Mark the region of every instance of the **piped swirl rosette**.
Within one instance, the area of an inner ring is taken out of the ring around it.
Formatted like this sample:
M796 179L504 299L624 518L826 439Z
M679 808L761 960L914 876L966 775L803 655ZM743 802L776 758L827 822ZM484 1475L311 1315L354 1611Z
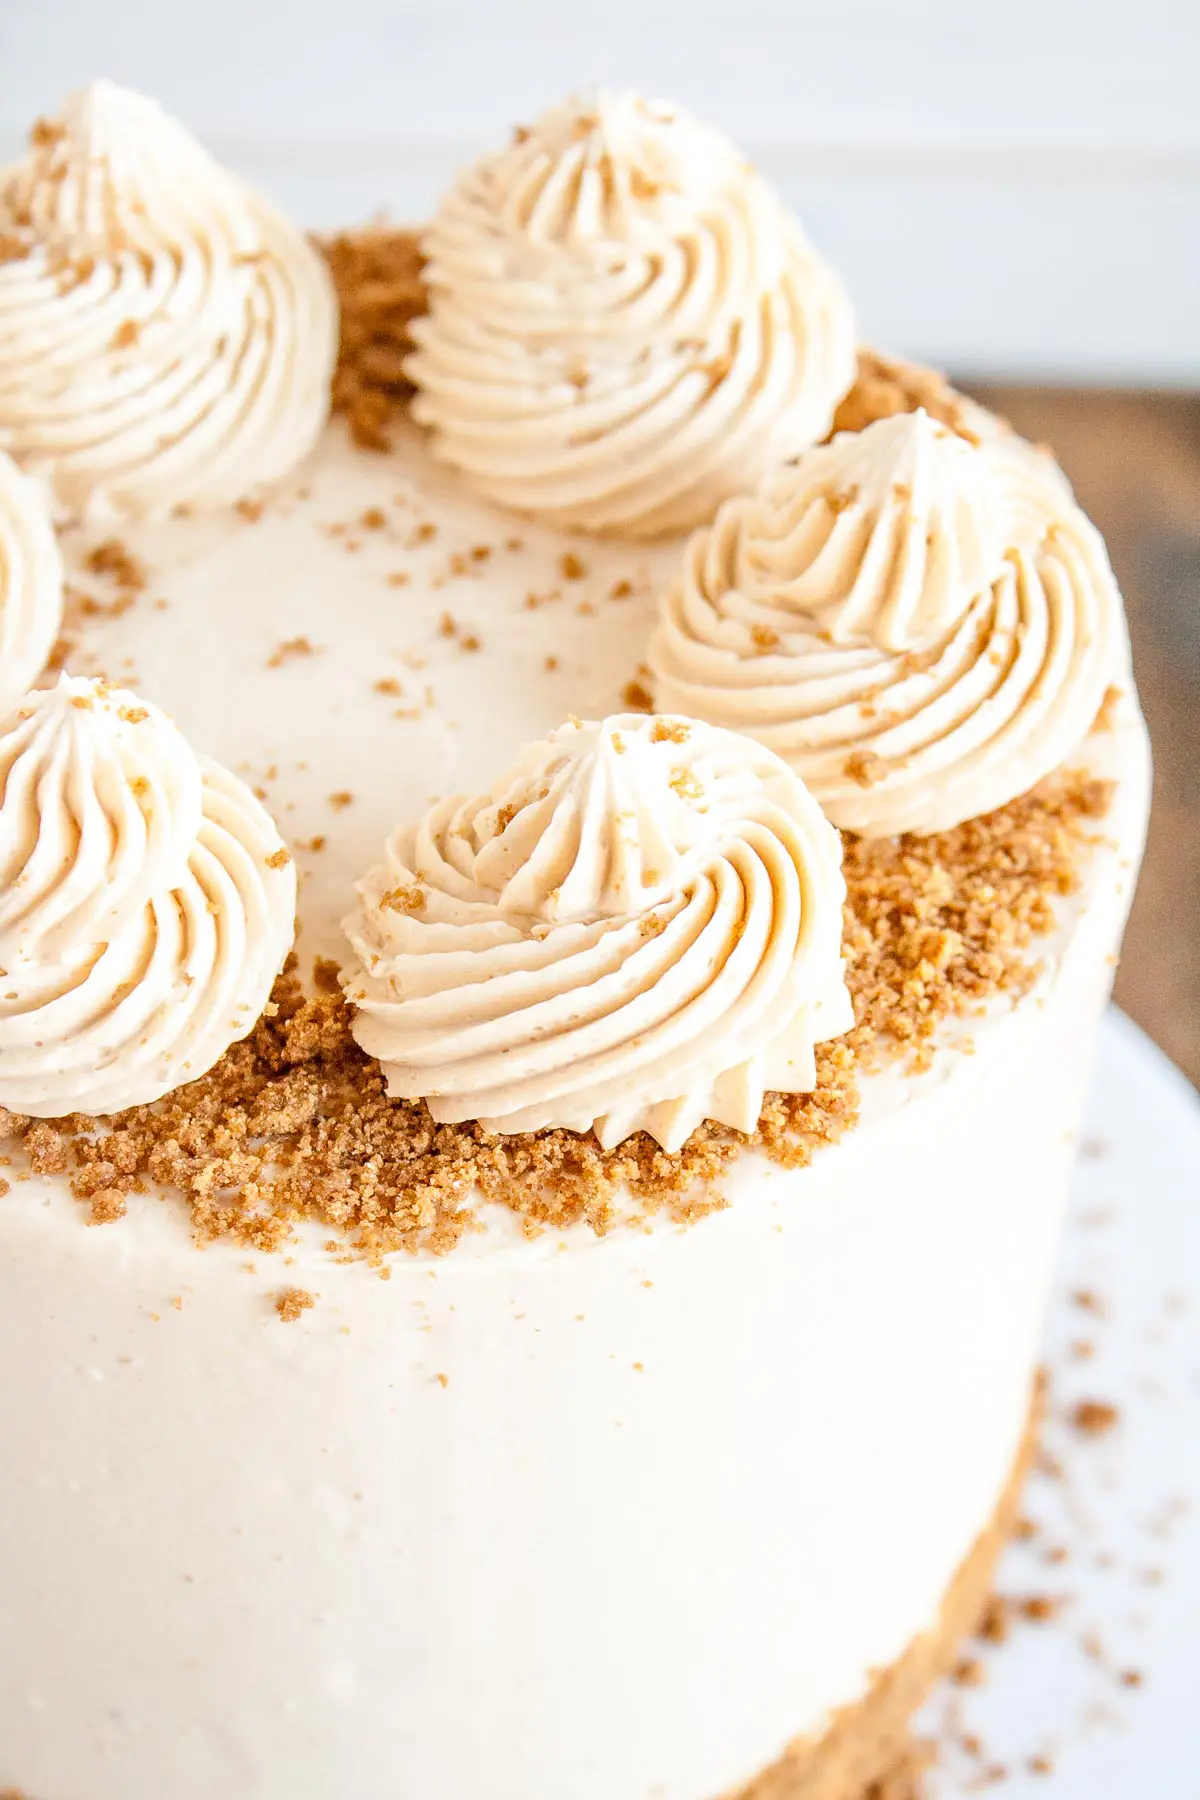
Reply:
M413 412L432 430L434 449L494 501L565 527L646 537L691 528L781 458L824 436L855 371L855 324L844 292L765 182L728 140L674 108L624 92L557 105L463 175L444 200L424 242L429 313L412 328L418 347L408 366L418 390Z
M270 817L241 781L195 754L162 712L128 692L64 675L55 687L31 693L0 735L0 1106L38 1117L109 1113L152 1101L204 1073L258 1021L293 939L296 885L294 867Z
M936 833L1006 804L1059 766L1086 737L1110 683L1119 678L1128 654L1121 599L1102 542L1052 461L998 426L970 442L919 412L887 418L804 453L757 494L732 501L687 544L681 572L664 596L648 653L656 704L752 735L786 759L837 825L865 836Z
M181 506L229 503L284 475L309 452L326 420L337 335L337 307L327 269L314 247L259 196L223 169L151 100L102 80L69 98L59 118L36 125L27 155L0 174L0 445L50 485L58 509L69 515L147 517Z
M45 498L5 454L0 451L0 721L9 715L41 672L58 637L63 613L63 567Z
M343 976L359 1045L382 1065L392 1096L424 1099L439 1122L473 1119L504 1133L555 1127L594 1132L607 1147L642 1129L674 1151L705 1118L750 1132L757 1123L765 1090L808 1092L815 1084L814 1046L848 1029L853 1020L841 962L843 884L840 841L803 785L776 756L742 737L691 721L620 714L597 724L573 721L525 751L513 771L482 796L444 799L417 826L397 830L378 865L358 884L358 907L345 923L354 958Z

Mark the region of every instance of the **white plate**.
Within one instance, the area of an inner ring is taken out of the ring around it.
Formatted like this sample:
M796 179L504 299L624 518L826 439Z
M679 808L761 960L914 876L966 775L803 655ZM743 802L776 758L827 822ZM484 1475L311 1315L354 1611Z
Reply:
M946 1684L925 1720L940 1746L940 1765L930 1784L939 1800L957 1800L995 1785L1006 1800L1123 1800L1195 1800L1200 1791L1200 1097L1129 1020L1111 1009L1104 1026L1047 1347L1051 1412L1043 1442L1060 1473L1036 1472L1026 1493L1026 1513L1039 1525L1035 1538L1012 1546L1001 1566L998 1587L1006 1595L1063 1597L1060 1609L1049 1623L1016 1620L1003 1647L978 1650L986 1674L982 1687ZM1070 1409L1083 1398L1112 1402L1121 1416L1112 1431L1088 1437L1069 1422ZM962 1734L977 1735L982 1751L963 1751ZM1071 1348L1081 1339L1095 1348L1085 1361ZM1081 1290L1101 1303L1099 1313L1078 1301ZM1057 1545L1067 1548L1065 1561L1047 1557Z

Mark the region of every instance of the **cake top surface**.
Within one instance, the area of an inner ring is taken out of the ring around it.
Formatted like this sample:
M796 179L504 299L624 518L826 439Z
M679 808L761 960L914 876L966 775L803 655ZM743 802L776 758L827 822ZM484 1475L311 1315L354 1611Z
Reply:
M487 792L532 736L552 734L572 707L599 717L647 703L638 657L678 547L591 543L508 517L470 495L431 458L419 434L400 422L388 456L363 453L336 422L307 466L263 506L148 525L118 541L77 525L61 537L69 572L68 663L86 676L105 668L160 703L188 739L259 792L292 850L299 878L299 959L306 977L315 956L330 959L315 997L284 984L277 1013L211 1073L154 1108L123 1117L112 1143L46 1125L32 1128L34 1165L68 1175L96 1218L119 1217L138 1182L163 1182L185 1194L196 1233L254 1250L283 1247L296 1226L348 1255L488 1245L502 1214L534 1232L584 1227L587 1239L623 1220L695 1221L739 1193L745 1134L706 1124L671 1156L642 1133L606 1152L591 1133L547 1129L499 1139L470 1120L436 1126L423 1103L386 1099L378 1067L357 1047L333 971L347 955L340 923L353 903L353 883L403 820L415 825L444 794ZM750 1143L784 1165L802 1163L855 1121L902 1103L912 1081L937 1080L962 1054L952 1046L990 1031L978 1008L1020 997L1063 952L1088 897L1090 844L1127 830L1109 810L1108 778L1121 772L1136 719L1124 699L1072 775L988 818L924 840L846 840L845 973L859 1022L851 1035L817 1047L814 1092L768 1095Z
M328 260L149 101L103 82L71 98L0 181L0 441L35 480L0 465L3 620L33 668L66 611L53 664L71 671L9 716L1 823L14 898L2 946L12 979L0 1016L0 1097L12 1113L122 1114L96 1139L83 1117L24 1133L34 1169L66 1171L103 1219L146 1177L187 1191L199 1232L278 1244L301 1216L340 1229L371 1255L456 1243L476 1201L502 1200L528 1226L704 1211L723 1202L713 1179L748 1141L795 1163L851 1124L880 1044L911 1045L926 1064L941 1023L1034 983L1032 941L1065 929L1051 899L1081 892L1112 758L1089 732L1107 692L1129 688L1121 604L1100 542L1051 462L929 374L853 356L851 315L839 288L775 196L725 139L670 107L618 94L554 108L454 185L416 249L402 235L339 239ZM298 894L298 966L324 958L314 999L287 977L264 1012ZM333 374L334 282L343 317L340 362Z

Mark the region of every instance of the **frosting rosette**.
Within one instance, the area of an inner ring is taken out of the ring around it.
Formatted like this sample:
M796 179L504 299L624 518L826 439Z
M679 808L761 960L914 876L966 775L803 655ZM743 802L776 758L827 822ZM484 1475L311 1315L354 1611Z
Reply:
M672 1151L705 1119L753 1131L767 1090L805 1092L815 1085L814 1047L853 1023L841 960L843 882L840 841L803 785L778 757L734 733L683 719L620 714L595 724L572 721L525 751L511 773L482 796L441 800L418 826L397 830L381 861L358 885L358 907L345 923L354 958L344 977L359 1046L381 1063L392 1096L425 1099L436 1121L476 1119L499 1133L556 1127L595 1133L607 1148L642 1129Z
M843 290L762 178L726 138L673 107L628 93L602 94L552 107L501 151L474 164L447 194L423 242L429 310L412 328L418 348L407 364L418 389L413 413L433 431L433 448L495 502L567 528L644 537L684 530L710 517L721 500L752 485L774 462L824 436L855 372L855 323Z
M43 494L17 468L10 458L0 452L0 721L12 711L41 672L58 637L63 613L63 568L51 519Z
M108 1113L150 1102L204 1073L258 1021L293 939L296 885L294 867L270 817L244 785L218 766L199 758L161 711L127 692L64 674L55 687L30 693L0 735L0 1106L38 1117Z
M969 440L918 412L885 418L804 453L759 492L730 502L687 543L680 575L664 595L648 654L656 704L754 736L789 762L837 825L864 836L935 833L996 809L1031 788L1081 744L1127 655L1123 608L1101 537L1080 509L1053 461L999 426Z
M337 307L327 269L314 247L258 195L222 168L151 100L102 80L67 99L59 118L36 125L25 157L0 173L0 445L51 487L58 509L71 516L149 517L179 506L230 503L283 476L309 452L327 418L337 335Z

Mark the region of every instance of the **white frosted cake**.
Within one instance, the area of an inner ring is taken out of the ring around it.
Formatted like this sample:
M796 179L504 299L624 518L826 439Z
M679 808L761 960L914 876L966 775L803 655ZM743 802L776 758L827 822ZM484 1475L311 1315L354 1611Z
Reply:
M34 1800L857 1800L902 1754L907 1721L979 1615L1032 1443L1038 1344L1085 1084L1141 852L1150 776L1119 597L1101 542L1051 460L930 375L856 353L850 303L766 186L716 132L626 95L556 108L462 178L423 237L427 315L409 329L401 240L347 240L329 252L340 292L305 239L142 99L102 83L70 101L0 181L0 1097L8 1158L0 1207L0 1784ZM326 423L341 298L343 354Z

